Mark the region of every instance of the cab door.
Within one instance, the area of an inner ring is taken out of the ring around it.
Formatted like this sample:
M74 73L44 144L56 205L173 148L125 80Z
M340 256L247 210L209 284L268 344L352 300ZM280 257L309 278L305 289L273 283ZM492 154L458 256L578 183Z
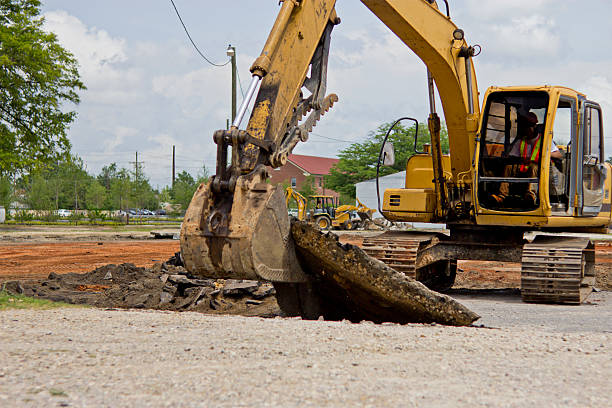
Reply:
M602 113L599 104L589 101L582 104L581 113L582 118L581 123L580 133L583 138L581 145L582 151L578 156L581 160L576 161L582 165L581 172L578 185L579 208L582 216L593 216L598 215L601 210L604 196L605 167L603 163L605 159L604 152Z

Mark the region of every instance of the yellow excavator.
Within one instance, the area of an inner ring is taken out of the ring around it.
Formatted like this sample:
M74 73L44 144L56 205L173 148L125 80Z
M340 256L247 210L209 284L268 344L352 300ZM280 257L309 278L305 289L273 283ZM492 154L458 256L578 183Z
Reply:
M367 221L371 220L375 210L369 208L363 204L357 198L358 206L347 204L340 205L337 197L322 195L315 195L311 197L314 201L315 207L310 214L317 226L322 230L328 230L332 228L351 230L358 228L365 225Z
M464 31L452 22L446 0L445 12L432 0L361 0L363 4L409 47L428 68L430 151L414 155L406 164L406 185L385 191L380 213L392 221L445 223L450 233L387 233L364 241L364 249L371 255L440 291L453 285L458 260L491 260L521 263L521 297L528 302L580 303L590 292L594 279L594 248L589 238L559 235L563 232L605 232L611 219L610 166L604 162L602 108L581 93L561 86L491 87L485 92L482 111L473 62L481 47L468 44ZM332 31L340 22L335 10L335 0L284 0L262 53L251 66L252 80L243 103L230 129L215 131L213 139L217 146L217 174L196 191L186 214L181 233L181 254L189 272L205 277L268 280L280 285L305 283L309 279L298 262L282 190L267 183L269 167L281 167L298 142L305 142L316 121L339 99L335 94L326 95L327 64ZM450 155L442 155L440 145L440 119L436 112L435 86L439 93L449 135ZM385 142L380 150L383 163L393 156L391 146ZM252 113L245 129L240 128L248 106L255 97ZM529 241L523 238L527 231L549 232Z
M357 198L358 206L348 204L340 205L338 198L326 195L315 195L311 196L314 202L315 208L307 213L307 208L308 200L301 194L291 187L284 189L287 208L292 199L297 205L297 219L301 221L308 219L313 222L322 230L328 230L332 228L351 230L365 225L366 221L371 220L375 210L369 208L362 203Z

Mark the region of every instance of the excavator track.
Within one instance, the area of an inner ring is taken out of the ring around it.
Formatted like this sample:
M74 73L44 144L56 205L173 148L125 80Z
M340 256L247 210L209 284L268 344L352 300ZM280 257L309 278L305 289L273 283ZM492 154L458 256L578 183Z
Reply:
M397 271L403 273L412 279L416 279L416 266L417 255L421 242L431 239L431 235L421 235L392 232L388 232L372 237L367 237L363 239L362 249L370 256L381 261Z
M591 293L595 278L594 268L595 254L593 242L585 238L579 238L538 236L533 242L524 245L522 254L521 277L521 295L523 301L537 303L556 303L579 304Z

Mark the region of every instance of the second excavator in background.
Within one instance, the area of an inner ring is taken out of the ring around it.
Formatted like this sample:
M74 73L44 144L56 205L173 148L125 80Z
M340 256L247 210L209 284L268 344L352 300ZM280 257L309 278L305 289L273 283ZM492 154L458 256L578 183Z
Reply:
M308 204L308 200L301 194L291 187L285 189L286 204L288 208L290 203L293 199L297 206L297 214L296 218L301 221L307 220L314 223L322 230L328 230L334 228L346 230L351 230L368 226L373 214L376 210L367 207L357 199L358 206L347 204L340 205L339 198L327 195L314 195L310 197L314 204L314 209L307 210Z

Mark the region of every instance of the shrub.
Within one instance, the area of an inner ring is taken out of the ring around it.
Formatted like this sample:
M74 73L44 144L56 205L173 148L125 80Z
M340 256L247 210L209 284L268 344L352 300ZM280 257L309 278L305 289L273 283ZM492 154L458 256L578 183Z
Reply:
M54 211L45 211L40 217L41 220L47 222L54 222L58 221L59 217Z
M87 214L88 219L91 224L95 224L96 222L94 221L99 220L101 221L99 222L104 222L108 217L108 216L104 211L100 210L89 210Z
M20 210L15 213L15 220L19 222L23 222L32 221L34 218L33 214L25 210Z
M78 222L83 220L84 216L81 212L75 211L67 218L72 222L74 222L75 225L78 225Z

